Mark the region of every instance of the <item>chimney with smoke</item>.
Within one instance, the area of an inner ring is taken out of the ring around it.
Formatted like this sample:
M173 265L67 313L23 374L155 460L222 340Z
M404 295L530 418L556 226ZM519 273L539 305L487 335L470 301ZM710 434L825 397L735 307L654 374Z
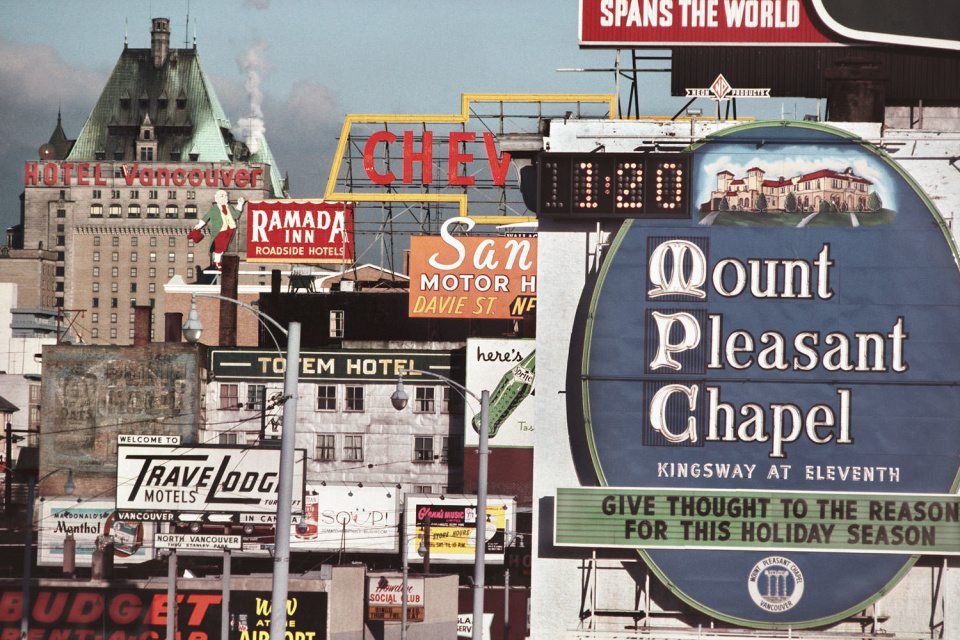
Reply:
M263 98L261 85L262 79L262 74L269 70L269 65L266 60L265 53L268 43L261 41L249 49L243 58L239 60L239 65L246 78L245 87L250 97L250 115L238 120L239 130L245 134L245 141L252 154L256 154L265 131L263 118L262 103Z

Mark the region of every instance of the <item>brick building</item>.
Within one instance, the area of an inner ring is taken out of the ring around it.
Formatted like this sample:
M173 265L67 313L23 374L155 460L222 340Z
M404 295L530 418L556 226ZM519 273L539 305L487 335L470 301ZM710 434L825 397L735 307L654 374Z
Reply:
M77 140L69 140L59 121L49 142L39 147L40 160L24 163L23 249L56 251L55 297L50 306L87 310L85 339L94 344L131 344L133 336L133 304L153 306L152 334L162 339L165 305L162 286L176 274L192 282L209 263L207 239L196 245L186 236L213 204L216 191L226 189L230 201L283 197L286 190L268 145L263 137L245 142L235 138L230 123L201 64L197 48L171 49L168 18L153 19L150 49L125 48ZM242 253L247 225L243 216L229 248Z

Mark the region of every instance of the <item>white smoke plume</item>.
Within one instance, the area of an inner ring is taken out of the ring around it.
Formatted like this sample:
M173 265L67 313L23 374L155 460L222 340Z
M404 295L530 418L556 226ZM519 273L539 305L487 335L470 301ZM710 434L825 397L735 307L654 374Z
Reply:
M262 106L263 96L261 84L263 74L270 70L265 53L269 45L264 41L260 41L248 50L243 58L239 59L238 63L245 76L245 86L250 100L249 115L240 119L238 125L241 135L245 135L245 140L251 152L256 153L259 148L259 143L265 133L265 128Z

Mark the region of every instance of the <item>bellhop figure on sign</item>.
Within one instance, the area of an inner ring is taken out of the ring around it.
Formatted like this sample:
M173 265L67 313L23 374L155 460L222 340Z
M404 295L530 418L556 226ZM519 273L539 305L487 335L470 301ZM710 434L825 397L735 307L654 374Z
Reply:
M191 232L187 235L192 242L199 243L203 237L200 230L205 226L209 224L211 235L210 251L212 255L213 264L218 271L222 270L221 261L222 255L226 250L233 233L237 226L237 222L242 214L245 201L242 197L238 199L236 208L229 205L227 192L219 189L214 196L215 204L211 206Z

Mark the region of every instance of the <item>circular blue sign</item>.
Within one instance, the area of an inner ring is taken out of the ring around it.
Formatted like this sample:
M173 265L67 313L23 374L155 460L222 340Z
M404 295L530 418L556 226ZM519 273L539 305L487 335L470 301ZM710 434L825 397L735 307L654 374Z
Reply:
M754 124L733 128L694 146L690 182L695 205L689 220L628 220L619 231L596 284L586 329L582 376L587 439L600 484L618 487L925 494L953 492L957 488L960 361L960 274L955 247L939 214L909 176L881 152L839 130L820 125L790 122ZM800 628L830 623L856 613L892 587L912 565L916 556L880 553L648 549L640 552L659 577L681 598L706 613L737 624L771 628Z

